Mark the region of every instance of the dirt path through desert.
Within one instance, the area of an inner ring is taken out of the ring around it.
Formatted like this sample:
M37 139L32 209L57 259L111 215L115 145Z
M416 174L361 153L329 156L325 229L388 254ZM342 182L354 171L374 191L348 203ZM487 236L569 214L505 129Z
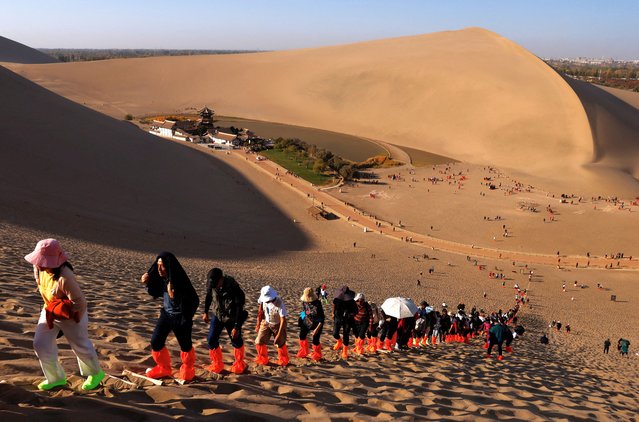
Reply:
M625 258L621 260L573 255L565 256L519 252L482 247L450 241L406 230L385 221L380 220L344 202L337 199L319 188L292 174L270 160L256 160L254 154L249 154L243 150L234 150L231 155L239 159L246 161L283 184L287 185L309 200L310 206L319 206L333 213L351 224L371 233L383 235L390 239L420 245L427 249L444 251L468 256L472 258L487 258L536 265L547 265L585 269L592 268L606 268L610 266L617 270L639 270L639 261Z

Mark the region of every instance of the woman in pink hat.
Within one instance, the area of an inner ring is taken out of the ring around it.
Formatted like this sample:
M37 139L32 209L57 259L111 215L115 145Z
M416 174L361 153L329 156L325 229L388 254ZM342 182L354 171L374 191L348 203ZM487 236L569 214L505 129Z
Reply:
M33 252L25 256L25 260L33 265L35 279L44 303L35 332L33 346L46 379L38 385L38 389L47 390L66 385L65 373L58 360L58 352L56 340L61 330L63 332L77 358L81 374L87 378L82 387L83 391L97 388L105 375L100 367L95 349L88 337L88 325L87 302L77 282L71 265L56 239L45 239L38 242Z

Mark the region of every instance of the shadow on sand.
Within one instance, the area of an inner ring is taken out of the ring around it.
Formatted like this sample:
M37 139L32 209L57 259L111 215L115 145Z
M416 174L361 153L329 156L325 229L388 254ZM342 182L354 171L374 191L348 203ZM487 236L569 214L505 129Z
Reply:
M179 254L197 257L243 257L267 255L287 250L303 250L309 245L309 240L278 208L239 173L219 159L145 133L132 125L106 116L56 95L0 66L1 116L0 193L0 221L48 232L53 236L61 235L123 248L141 250L159 250L169 248Z

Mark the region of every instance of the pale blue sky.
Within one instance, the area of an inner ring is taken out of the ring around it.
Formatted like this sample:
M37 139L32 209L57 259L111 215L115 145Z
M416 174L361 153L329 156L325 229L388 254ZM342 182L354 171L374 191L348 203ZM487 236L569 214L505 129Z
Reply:
M37 48L162 48L185 49L258 49L269 50L313 47L479 26L496 32L522 45L541 57L571 57L582 56L639 59L639 0L422 0L390 1L366 0L230 0L226 1L202 0L157 0L153 1L125 0L0 0L0 35Z

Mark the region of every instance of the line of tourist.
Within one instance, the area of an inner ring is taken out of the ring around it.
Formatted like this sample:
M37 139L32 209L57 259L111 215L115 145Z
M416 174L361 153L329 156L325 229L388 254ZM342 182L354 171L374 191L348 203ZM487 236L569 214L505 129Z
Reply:
M367 301L363 293L356 293L344 285L334 295L330 312L333 323L334 348L344 360L348 358L352 330L355 343L352 352L358 355L436 345L445 342L469 343L473 337L485 337L486 357L491 357L493 347L497 347L499 360L503 359L502 344L509 353L514 336L523 334L523 327L516 325L520 302L506 312L499 311L489 315L475 307L468 313L462 303L452 312L444 302L438 311L423 300L415 310L403 315L385 312L382 306ZM63 332L77 357L82 375L88 377L81 388L88 390L96 388L106 375L100 368L94 347L88 337L88 321L87 302L75 278L72 267L57 240L45 239L37 243L34 251L24 258L33 265L34 274L44 305L35 332L34 347L46 379L37 386L42 391L66 385L66 377L58 359L56 339ZM146 376L155 379L173 376L171 357L165 344L171 331L179 342L181 362L178 378L190 382L195 376L196 356L192 341L193 321L201 301L186 272L172 252L161 252L140 279L151 297L162 299L162 308L150 341L152 358L156 366L147 370ZM245 294L237 281L216 267L208 272L202 321L209 324L207 339L210 363L207 368L212 374L224 371L224 360L220 342L221 332L226 331L234 351L234 362L229 370L237 375L247 371L243 327L248 319ZM269 365L268 346L272 341L277 351L277 364L283 366L290 364L287 346L287 308L282 298L273 287L268 285L261 289L258 304L255 345L258 365ZM305 288L300 298L301 312L296 322L299 328L297 357L322 360L321 336L328 319L323 306L329 304L326 284L316 289ZM515 326L515 335L509 326Z

